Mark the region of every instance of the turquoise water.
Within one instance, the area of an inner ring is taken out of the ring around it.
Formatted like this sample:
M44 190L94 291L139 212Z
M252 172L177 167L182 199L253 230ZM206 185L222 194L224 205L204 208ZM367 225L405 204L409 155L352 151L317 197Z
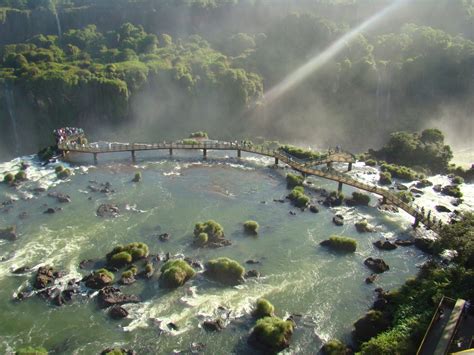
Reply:
M302 212L285 203L272 202L288 194L284 177L286 169L271 167L271 160L248 156L240 161L234 158L226 159L224 153L211 152L212 159L202 162L198 153L176 153L172 159L158 153L141 153L135 166L130 163L126 154L100 158L98 167L77 167L69 180L49 189L71 195L72 203L60 204L43 192L36 197L24 193L40 183L47 184L57 181L47 171L37 174L39 181L28 183L18 191L2 184L0 190L2 200L19 197L9 212L0 214L0 226L17 225L19 237L15 242L0 241L1 255L15 255L10 259L0 263L0 352L5 353L23 345L43 346L56 354L93 354L113 345L134 349L140 354L168 353L189 350L191 343L203 342L207 354L252 353L245 341L254 322L249 315L257 297L265 297L273 303L279 316L301 314L288 353L315 354L324 341L335 336L349 341L353 324L373 302L375 288L392 289L402 284L407 277L414 275L425 257L413 247L383 253L373 247L371 243L384 236L405 234L405 225L372 207L340 210L346 217L346 225L337 228L331 221L335 211L321 206L320 213ZM156 274L151 280L140 280L133 285L121 287L123 292L139 295L143 302L123 306L130 312L128 318L118 321L111 320L106 311L98 308L94 297L82 296L69 305L56 307L36 296L18 303L12 300L12 295L20 289L28 287L34 274L14 275L9 271L24 264L34 268L47 263L69 274L64 278L82 278L88 271L78 269L80 260L103 258L116 244L142 241L149 245L151 254L181 254L204 262L215 257L226 256L243 263L249 259L259 259L260 265L245 265L247 269L257 269L263 276L236 287L225 287L210 281L199 274L182 288L169 292L159 288ZM224 228L226 236L234 244L220 249L196 249L191 246L194 223L215 218ZM354 255L338 255L317 245L332 234L341 234L358 239L358 249ZM362 261L369 256L383 257L391 270L381 275L374 285L366 285L364 280L370 273ZM231 310L228 327L220 333L206 333L199 325L203 320L219 316L219 305ZM102 219L94 214L101 203L116 203L122 211L116 219ZM358 235L352 222L363 216L378 228L376 233ZM93 180L101 183L110 182L116 192L108 195L92 192L87 188ZM242 223L249 219L257 220L260 225L259 237L250 237L243 234ZM336 183L314 178L314 185L335 189ZM142 172L143 180L138 185L130 182L136 170ZM169 242L160 242L156 235L165 232L172 234ZM42 214L47 207L63 207L53 215ZM166 326L170 321L179 326L179 331L169 331ZM22 212L29 214L25 220L17 216ZM344 192L349 195L353 189L344 186ZM4 164L3 169L11 169L12 165ZM296 211L296 216L289 215L289 211Z

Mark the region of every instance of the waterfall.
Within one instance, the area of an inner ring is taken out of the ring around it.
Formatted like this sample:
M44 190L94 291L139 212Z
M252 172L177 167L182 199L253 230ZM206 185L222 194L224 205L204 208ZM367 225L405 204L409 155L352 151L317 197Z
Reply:
M51 2L52 10L54 14L56 20L57 30L58 36L60 40L62 36L62 32L60 20L57 10L57 8L54 2L52 0Z
M385 120L388 121L390 120L391 112L391 79L390 75L387 75L387 85L385 103Z
M376 114L377 120L380 120L380 114L382 106L381 98L382 86L382 80L380 72L378 66L376 70L377 72L377 79L376 98Z
M15 147L15 153L18 154L20 150L18 133L17 128L17 123L16 121L14 98L12 89L5 85L4 89L5 97L6 104L11 123L12 128Z

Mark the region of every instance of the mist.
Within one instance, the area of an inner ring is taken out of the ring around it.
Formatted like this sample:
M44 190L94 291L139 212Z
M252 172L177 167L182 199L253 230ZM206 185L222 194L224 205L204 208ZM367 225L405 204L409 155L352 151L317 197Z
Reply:
M39 6L32 9L22 8L6 12L0 27L2 69L0 83L12 87L15 106L17 138L9 114L7 95L0 91L0 120L2 127L2 152L11 156L16 154L14 147L20 141L20 154L31 153L52 142L51 131L60 126L81 126L92 140L111 140L152 142L182 138L194 131L203 130L218 139L252 139L256 137L323 148L338 145L357 152L380 146L394 130L415 131L434 126L444 130L451 144L460 149L472 148L473 77L474 71L473 16L468 4L458 1L329 1L189 1L75 1L57 1L53 11ZM313 63L311 70L300 71L296 81L293 74ZM23 21L28 21L27 32L18 28ZM21 15L31 10L28 20ZM455 15L460 21L450 21Z

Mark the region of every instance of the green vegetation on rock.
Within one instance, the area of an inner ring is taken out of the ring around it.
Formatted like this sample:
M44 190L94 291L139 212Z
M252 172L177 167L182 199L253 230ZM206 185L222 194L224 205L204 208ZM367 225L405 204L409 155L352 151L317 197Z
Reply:
M277 317L265 317L257 321L255 326L252 330L249 340L250 343L255 346L263 349L272 353L281 351L289 346L294 326L291 321L285 321Z
M23 171L19 171L19 172L15 174L15 181L20 181L18 182L25 181L27 180L27 176L25 172Z
M304 179L302 176L293 174L291 173L286 174L287 188L292 188L303 185Z
M109 253L106 256L108 263L114 266L118 267L122 267L135 261L144 258L148 256L149 252L148 246L144 243L135 242L124 246L120 245L116 247Z
M320 158L321 156L319 153L293 146L289 145L284 145L279 147L279 149L288 154L296 158L306 160L315 160Z
M392 183L392 177L390 172L386 171L385 172L381 172L379 176L379 183L382 185L391 185Z
M329 239L322 242L321 241L321 245L326 246L334 250L344 252L355 252L357 247L357 243L355 239L342 236L332 235Z
M62 171L57 172L57 177L60 179L65 179L71 175L71 170L67 168L65 169L60 170Z
M332 339L330 340L324 344L321 350L322 355L344 355L348 354L347 351L347 347L340 341L336 339Z
M415 180L421 177L423 175L421 175L415 171L405 166L399 166L392 164L388 164L384 163L386 164L382 164L380 168L382 172L387 172L391 174L391 177L397 178L402 180L411 181Z
M11 173L7 173L4 177L3 181L6 183L10 183L14 182L15 178L15 176Z
M142 176L141 172L136 172L133 179L132 178L132 182L140 182L142 178Z
M258 234L259 226L258 222L251 220L244 222L243 227L244 227L244 231L249 234L254 234L254 235Z
M376 152L372 152L377 157L391 163L413 167L424 167L436 173L445 172L453 155L449 146L444 144L444 135L439 129L426 129L420 133L396 132L391 134L389 142L380 150ZM410 180L414 180L409 171L405 170L396 169L398 172L390 171L394 177ZM397 176L399 172L401 176Z
M182 286L187 281L195 275L195 271L188 263L180 259L175 260L171 260L165 263L160 269L161 273L160 278L160 286L167 288L176 288Z
M305 208L309 204L310 200L308 196L304 194L304 188L301 186L298 186L294 187L290 194L288 196L289 199L293 202L296 207Z
M203 233L207 234L209 242L210 241L216 241L220 240L224 238L224 230L222 226L220 224L213 220L209 220L205 222L196 223L194 230L194 235L197 239L201 233Z
M256 307L253 312L253 315L257 318L272 317L274 314L274 310L275 312L274 306L267 300L263 298L259 298L256 303Z
M207 262L205 266L205 271L206 275L215 280L225 284L234 285L238 284L242 282L245 271L244 267L242 266L236 261L226 257L219 257L221 258L214 259Z

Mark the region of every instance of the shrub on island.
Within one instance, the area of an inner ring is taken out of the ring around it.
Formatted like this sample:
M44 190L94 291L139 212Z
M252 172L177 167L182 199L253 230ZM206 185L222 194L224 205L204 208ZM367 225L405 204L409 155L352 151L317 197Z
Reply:
M355 252L357 247L357 243L355 239L350 238L341 236L333 235L327 240L321 241L320 245L329 247L330 248L337 251L346 252Z
M403 180L411 181L415 180L421 176L421 174L419 174L415 171L405 166L401 166L392 164L382 164L380 168L382 172L388 172L390 173L392 177L397 178Z
M368 206L368 205L370 201L370 196L366 194L357 192L353 192L352 194L352 198L345 201L348 206Z
M194 132L189 135L189 138L208 138L208 133L203 131L196 131L198 132Z
M255 347L260 348L269 353L276 353L281 351L289 346L292 334L293 334L294 326L293 322L289 321L285 321L277 317L267 317L258 320L250 335L248 342Z
M132 182L140 182L142 178L142 176L141 172L136 172L133 179L132 178Z
M256 307L253 312L253 316L259 319L261 318L274 316L274 312L275 310L273 305L267 300L263 298L259 298L256 303Z
M459 185L464 183L464 179L462 177L458 176L454 176L451 180L453 185Z
M304 178L302 176L293 174L292 173L288 173L286 176L287 188L291 189L292 188L303 185Z
M231 285L235 285L243 282L244 278L245 269L237 261L224 257L219 257L221 258L214 259L207 262L205 266L205 274L209 277L224 284Z
M377 164L376 160L372 159L369 159L365 161L365 165L368 166L375 167Z
M106 255L107 262L111 265L118 267L122 267L134 261L147 257L149 253L149 250L147 245L143 243L135 242L136 243L131 243L125 246L120 245L114 248L111 252Z
M15 177L15 181L25 181L27 180L27 176L25 172L23 171L18 171L20 172L16 173Z
M194 270L186 261L179 259L177 260L171 260L165 263L160 269L161 273L159 281L161 287L168 288L176 288L181 286L196 274Z
M16 350L15 355L48 355L48 351L45 348L41 347L33 347L29 346L27 347L23 347Z
M13 183L15 179L14 175L11 173L7 173L4 177L3 181L6 183Z
M304 194L304 188L301 186L297 186L295 187L294 187L290 194L289 193L288 197L293 203L296 207L304 208L305 207L309 204L310 200L308 196Z
M392 177L390 173L391 172L386 171L385 172L381 172L379 176L379 184L384 185L391 185L392 183Z
M195 240L195 244L200 247L201 247L205 246L208 242L209 239L208 234L203 232L198 235Z
M59 172L57 172L57 177L60 179L65 179L71 175L71 170L67 168L65 169L64 169Z
M445 195L454 197L458 198L462 198L463 196L463 195L458 185L447 185L442 188L441 193Z
M344 355L349 354L348 350L345 344L344 344L340 341L336 339L332 339L325 343L321 349L321 353L324 355Z
M258 222L251 220L244 222L243 226L246 233L255 235L258 234L259 226Z
M213 241L217 241L223 239L224 239L224 230L222 226L220 224L213 220L208 220L208 221L201 223L197 223L195 226L194 231L194 235L197 239L201 233L203 233L207 234L208 238L208 240Z

